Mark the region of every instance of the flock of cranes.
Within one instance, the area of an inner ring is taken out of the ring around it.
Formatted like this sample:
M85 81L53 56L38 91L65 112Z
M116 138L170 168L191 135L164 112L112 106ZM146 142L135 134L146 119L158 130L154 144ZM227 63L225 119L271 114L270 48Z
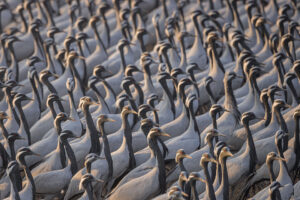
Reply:
M274 200L300 199L300 106L300 9L300 2L296 0L83 0L1 0L0 8L0 199L26 200L33 199L53 199L164 200L233 200L237 199Z

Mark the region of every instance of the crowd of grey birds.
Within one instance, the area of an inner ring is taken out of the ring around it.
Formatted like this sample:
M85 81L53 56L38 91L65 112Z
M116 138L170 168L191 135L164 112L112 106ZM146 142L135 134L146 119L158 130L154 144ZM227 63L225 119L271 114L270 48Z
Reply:
M247 199L262 200L279 200L300 199L300 87L300 1L296 0L1 0L0 7L0 199L20 200L51 199L71 200L75 199L142 200L243 200Z

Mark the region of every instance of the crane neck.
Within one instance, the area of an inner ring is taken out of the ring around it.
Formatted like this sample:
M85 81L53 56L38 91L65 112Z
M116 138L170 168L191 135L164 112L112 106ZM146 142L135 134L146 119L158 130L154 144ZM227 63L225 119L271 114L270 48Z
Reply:
M127 114L122 114L122 130L124 130L124 135L126 142L127 147L129 152L129 161L130 159L129 169L133 169L136 165L136 162L133 149L132 142L132 131L130 125L128 121L128 114L126 113Z
M124 49L126 47L122 47L118 48L121 59L122 68L121 66L120 71L122 71L124 73L126 70L126 62L124 52L125 54Z
M44 1L43 4L45 8L46 12L45 14L48 21L48 27L54 27L56 26L53 16L53 10L50 2L48 1Z
M268 162L267 161L267 165L269 173L270 181L271 183L276 180L276 177L273 170L273 160L272 160Z
M187 58L185 46L184 41L184 37L182 37L182 39L181 37L179 41L180 43L180 47L181 55L180 53L181 57L180 63L179 65L182 69L182 70L186 71L187 62Z
M109 27L107 19L104 13L99 14L102 16L105 27L105 28L107 35L107 39L108 43L107 45L109 48L111 39L110 32L110 27Z
M58 151L60 156L60 161L63 169L64 168L67 166L66 159L67 159L63 143L59 140L58 141L56 151Z
M158 169L158 174L160 190L160 193L164 193L166 190L166 176L164 160L163 156L159 148L157 141L158 138L154 138L154 146L153 148L155 152L156 158L156 166Z
M183 162L183 158L180 158L178 164L181 172L182 171L187 171L185 167Z
M212 53L214 68L214 70L221 69L222 72L225 73L225 70L223 64L220 59L220 58L217 53L216 46L213 42L212 47Z
M144 94L142 89L139 84L135 83L134 84L134 85L138 93L139 97L139 105L142 105L144 102ZM154 113L156 112L155 110Z
M226 165L227 157L224 157L221 161L222 175L222 179L220 187L221 188L223 189L223 199L225 200L229 200L229 186L228 173Z
M111 178L112 178L113 174L113 162L110 150L109 142L106 134L104 128L104 123L101 123L99 127L100 133L103 140L104 148L104 152L105 156L109 169L108 177Z
M16 181L17 181L16 176L16 174L9 174L10 182L11 182L10 186L10 190L11 194L10 193L10 198L16 200L21 200L19 194Z
M222 175L221 166L222 165L218 164L216 166L216 173L213 185L216 190L218 189L219 185L220 185L222 180ZM215 158L218 159L218 158L219 157Z
M82 82L79 74L78 71L75 66L74 61L75 60L73 60L69 62L70 68L74 78L75 79L75 83L76 87L79 86L82 94L84 94L85 88L84 90L84 86Z
M5 47L5 40L1 40L1 53L4 59L5 63L5 64L9 65L7 64L8 62L7 57L8 59L8 53Z
M287 126L285 120L282 115L281 112L280 107L277 107L273 106L272 111L272 117L271 121L274 122L275 122L275 119L283 131L287 133L288 131Z
M94 26L93 24L92 28L94 31L94 33L96 37L98 43L97 48L100 48L101 51L102 49L107 57L108 55L108 54L103 42L98 31L95 24Z
M147 139L148 134L153 127L153 125L143 125L145 126L141 126L141 131L142 129L143 133Z
M116 100L116 95L113 89L109 83L105 80L102 80L106 93L106 94L110 94L113 95L114 100Z
M162 87L164 92L163 96L165 96L168 98L163 100L166 101L168 101L171 107L171 110L173 114L173 119L177 118L176 117L176 110L175 103L174 103L172 95L167 85L166 80L167 79L163 79L159 80L159 81Z
M44 78L41 78L42 83L46 86L51 93L58 94L54 86L52 85L47 77L42 77Z
M162 55L166 64L166 65L168 69L169 74L170 73L172 69L172 67L169 57L167 53L167 51L162 51Z
M201 139L200 135L201 133L198 126L195 115L193 108L193 104L192 102L189 106L188 111L189 109L189 114L190 122L189 126L193 127L195 133L196 132L198 134L199 138L199 145L201 145Z
M265 127L269 125L271 121L271 115L272 117L271 113L271 109L268 102L268 97L264 97L266 98L263 98L263 103L265 111L264 120L265 118Z
M48 106L52 115L53 119L55 119L57 114L54 107L53 102L54 101L49 101Z
M57 102L58 107L60 111L60 112L64 112L64 108L60 100L55 101ZM52 102L52 106L55 111L53 104ZM55 116L56 118L56 113ZM50 105L51 105L51 104L50 103Z
M27 164L26 163L24 156L23 157L19 157L19 159L21 163L24 168L25 175L28 182L29 183L26 183L31 185L31 188L33 199L35 199L36 192L36 188L35 184L34 179L30 170ZM25 186L28 187L28 185Z
M145 64L141 67L143 67L145 86L148 88L154 88L152 80L151 75L150 67L151 63L146 63L148 64Z
M261 33L261 29L260 31L259 27L255 27L256 34L256 38L257 42L256 44L265 44L265 42L263 38L263 33Z
M32 34L34 39L34 48L37 52L42 58L42 59L46 60L45 51L44 53L43 44L42 46L43 42L43 41L41 36L39 32L40 31L36 31L34 30Z
M225 82L224 80L225 94L225 98L224 105L225 109L229 110L234 116L237 122L241 121L240 120L240 117L241 115L238 109L236 100L233 92L232 85L232 81L230 80L226 80Z
M255 94L259 96L260 96L261 92L257 84L257 79L258 77L254 75L255 76L251 76L250 79L250 83L253 89L251 90L253 90L253 94Z
M14 74L15 78L14 76L16 82L19 82L19 66L15 52L13 48L13 44L10 44L8 50L9 48L11 59L11 63L10 67L14 73Z
M196 189L196 180L191 180L189 181L190 183L191 191L191 195L193 200L199 200L198 193Z
M63 143L69 159L70 161L70 169L73 177L75 175L78 170L77 161L76 162L76 157L73 150L72 149L68 141L66 139Z
M199 24L197 20L197 17L193 17L192 19L195 31L195 35L196 35L195 39L196 41L195 43L199 44L199 38L202 45L203 43L202 33L201 35Z
M37 101L38 103L40 113L39 114L39 119L40 117L41 112L42 114L42 108L41 99L37 88L35 83L34 76L33 78L29 78L31 84L33 97L34 101Z
M290 80L287 80L287 85L291 91L292 92L293 104L296 103L298 105L300 102L299 98L293 83L292 80L288 79Z
M159 24L155 25L154 25L156 40L157 40L156 44L158 44L163 41L160 30Z
M92 85L91 88L95 93L97 97L98 101L99 103L100 101L101 107L98 109L101 109L103 113L110 113L109 108L109 107L104 99L95 85Z
M46 64L47 68L46 69L54 73L56 73L56 71L52 60L50 56L50 46L48 46L44 45L44 49L46 58Z
M216 100L211 89L210 84L206 84L205 87L206 90L209 96L211 105L215 104L216 102Z
M14 147L15 140L13 138L12 140L8 140L9 147L11 156L10 155L11 159L12 160L16 160L15 148Z
M8 105L8 109L10 114L10 118L11 116L12 120L15 120L20 127L20 121L19 116L18 116L14 106L13 105L12 100L13 102L11 95L11 89L6 88L5 91L6 101Z
M233 13L234 13L232 6L229 1L230 0L225 0L226 6L226 16L228 16L228 20L231 21L235 20L234 19Z
M146 52L146 49L144 39L144 34L140 35L137 37L137 38L139 42L140 46L142 52Z
M277 189L273 191L270 195L270 200L282 200L280 191Z
M91 115L89 110L89 106L88 105L84 105L86 106L83 106L83 111L86 121L86 133L90 138L91 144L91 148L89 153L97 153L95 154L100 155L101 151L100 142L99 143L98 133L94 125L92 116Z
M247 137L247 150L244 152L248 154L249 152L250 158L249 169L249 173L253 173L255 171L255 167L257 163L258 159L257 157L256 150L253 139L252 134L249 127L249 122L247 121L248 122L244 122L243 125L246 131Z
M24 16L23 12L21 12L23 11L19 12L20 17L21 17L23 29L25 33L28 32L28 25L25 17Z
M165 20L169 15L168 12L168 10L166 2L168 0L162 0L163 12Z
M69 91L68 89L69 102L70 108L70 116L73 116L77 113L76 108L75 102L74 98L73 91Z
M294 167L296 169L298 166L300 159L300 146L299 135L300 131L299 118L297 118L299 117L295 118L295 123L294 138L294 152L296 155L296 159Z
M9 160L9 156L7 152L1 142L0 147L0 155L2 159L3 167L6 168L7 168L7 167Z
M232 6L233 16L235 23L236 27L237 27L243 31L245 30L240 18L237 7L237 3L236 1L232 1L231 6Z
M88 198L88 200L93 200L94 198L93 193L93 189L91 184L88 184L87 188L85 188L85 193L87 194Z
M4 127L4 122L2 118L0 121L0 127L2 134L2 135L6 140L7 141L9 133L8 132L5 126Z
M185 188L185 187L187 183L187 182L181 179L178 179L178 185L182 190L183 192Z
M20 128L24 129L27 135L28 142L28 146L32 145L31 144L31 135L29 126L24 112L22 108L21 103L16 103L15 107L16 106L17 107L20 117Z
M206 190L208 194L210 200L216 200L214 189L212 183L211 177L208 170L208 162L204 162L206 163L202 163L204 164L203 168L206 180L205 183L206 181Z

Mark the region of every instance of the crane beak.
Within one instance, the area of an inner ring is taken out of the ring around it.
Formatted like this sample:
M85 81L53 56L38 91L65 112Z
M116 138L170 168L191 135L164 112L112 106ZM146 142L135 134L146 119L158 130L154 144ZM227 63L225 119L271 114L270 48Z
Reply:
M96 102L90 102L90 105L100 105L100 103Z
M196 180L200 181L205 183L206 181L200 177L195 177Z
M8 116L2 116L3 119L8 119L8 120L12 118Z
M219 133L218 132L217 136L228 137L226 135Z
M219 163L214 159L212 158L210 159L209 160L209 161L214 163L217 164Z
M127 111L132 114L138 115L138 113L137 112L133 110L131 110Z
M34 101L34 99L27 97L25 97L25 100Z
M68 117L67 120L73 121L77 121L73 118L71 117Z
M181 192L182 196L186 197L190 197L189 196L187 193L183 192Z
M86 60L86 58L82 56L78 56L78 58L82 60Z
M67 101L61 98L59 98L59 101L62 101L64 102Z
M31 154L39 157L42 157L42 155L31 151Z
M108 119L107 117L106 122L115 122L116 120L109 118Z
M26 140L26 139L20 136L16 139L21 140Z
M93 181L100 182L105 182L103 180L99 179L98 179L94 177Z
M286 163L286 159L283 158L279 156L276 156L275 159L278 160L285 161Z
M159 124L155 123L153 123L153 126L158 127L159 127Z
M230 157L232 157L234 155L229 151L226 152L228 153L224 154Z
M59 78L59 75L54 73L51 73L51 77L52 76L56 78Z
M224 110L223 108L224 112L230 112L230 111L224 108Z
M160 132L159 134L160 136L171 137L171 135L169 135L169 134L164 132Z
M184 158L192 159L193 158L189 155L186 154L181 156Z
M292 106L288 104L285 104L284 107L287 108L292 108Z

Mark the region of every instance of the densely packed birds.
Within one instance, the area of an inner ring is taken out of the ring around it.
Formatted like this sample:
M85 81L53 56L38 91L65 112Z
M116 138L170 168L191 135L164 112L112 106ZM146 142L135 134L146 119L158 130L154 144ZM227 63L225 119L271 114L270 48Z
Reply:
M1 0L0 6L0 199L28 200L33 199L78 199L141 200L145 199L168 200L242 200L246 199L263 200L279 200L300 199L300 89L300 24L300 1L294 0L138 0Z

